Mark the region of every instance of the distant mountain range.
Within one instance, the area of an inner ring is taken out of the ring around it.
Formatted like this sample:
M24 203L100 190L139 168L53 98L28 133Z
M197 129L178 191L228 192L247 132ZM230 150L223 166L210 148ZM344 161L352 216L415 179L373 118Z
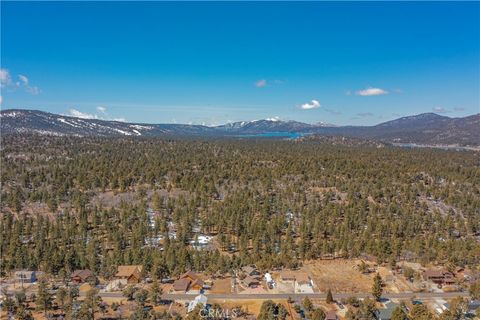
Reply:
M294 121L283 121L276 119L271 119L237 122L213 127L198 125L174 124L145 124L71 117L34 110L14 109L0 111L0 134L16 134L21 133L63 136L67 135L112 137L117 136L195 136L226 137L275 133L315 134L329 136L341 136L372 139L387 142L410 143L437 145L480 146L480 113L462 118L452 118L432 113L427 113L405 117L371 126L336 126L322 123L310 124Z

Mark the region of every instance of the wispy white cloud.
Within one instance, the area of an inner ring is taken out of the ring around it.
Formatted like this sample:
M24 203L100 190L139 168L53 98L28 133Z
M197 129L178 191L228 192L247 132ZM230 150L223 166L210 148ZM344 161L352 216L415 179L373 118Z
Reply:
M321 107L320 101L314 99L310 101L310 102L302 104L300 107L301 109L305 110L319 108Z
M24 76L26 75L19 74L18 77L23 85L27 85L29 84L29 80L28 77Z
M0 106L3 102L3 98L0 94Z
M4 87L11 84L12 82L10 73L7 69L1 68L0 71L0 87Z
M369 117L373 116L373 113L369 112L365 112L361 113L357 113L357 116L360 117Z
M360 96L373 96L384 95L388 94L388 91L384 90L385 89L377 88L370 87L365 89L357 91L356 90L356 94Z
M106 107L101 106L97 106L96 110L99 112L103 114L107 114L107 110Z
M33 95L37 95L41 93L41 90L36 86L26 86L25 88L26 92L27 92Z
M98 119L98 116L94 114L90 114L82 112L76 109L73 109L73 108L69 110L69 114L74 117L85 119Z
M342 114L342 112L337 110L325 108L323 108L323 110L329 113L334 115L338 115Z
M436 107L432 108L432 111L436 113L446 113L451 112L443 107L439 106Z
M7 69L2 68L0 71L0 87L5 88L7 87L15 91L18 88L23 88L26 92L30 94L35 95L39 94L42 91L36 86L30 86L30 82L28 77L22 74L17 75L18 79L15 84L10 73Z
M465 108L461 107L456 107L455 106L454 111L465 111Z
M267 86L267 80L265 79L261 79L255 82L255 86L259 88Z
M254 82L255 87L260 88L269 86L267 87L282 85L286 83L288 81L281 79L260 79Z
M69 111L68 115L74 117L85 119L91 119L106 120L122 122L126 122L127 120L123 117L110 117L107 112L107 108L105 107L99 106L95 109L102 114L101 115L97 114L83 112L78 110L78 109L73 108L69 109Z

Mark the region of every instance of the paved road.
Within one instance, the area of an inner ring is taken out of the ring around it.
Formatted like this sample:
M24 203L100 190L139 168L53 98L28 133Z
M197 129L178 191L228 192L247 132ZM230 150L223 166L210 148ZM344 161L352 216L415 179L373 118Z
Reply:
M209 299L222 300L258 300L281 299L286 299L291 298L295 300L300 300L306 297L313 299L326 299L326 293L312 293L296 294L292 293L264 294L237 294L231 293L229 294L205 294ZM420 300L429 300L441 298L446 299L454 298L459 296L466 297L470 295L466 292L442 292L438 293L434 292L404 292L402 293L386 293L382 295L383 298L394 299L410 299L414 298ZM193 300L196 295L194 294L164 294L162 298L170 300ZM368 293L339 293L333 295L335 299L344 299L349 297L366 298L372 296ZM122 292L105 292L98 294L102 297L117 298L123 297Z

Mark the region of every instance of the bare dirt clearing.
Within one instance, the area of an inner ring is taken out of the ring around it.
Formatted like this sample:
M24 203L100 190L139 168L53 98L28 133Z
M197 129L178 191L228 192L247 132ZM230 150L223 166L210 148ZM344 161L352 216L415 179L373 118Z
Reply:
M372 284L373 274L363 274L354 267L359 264L361 260L349 260L339 259L337 260L326 260L306 262L302 268L302 270L308 273L312 278L316 287L322 292L326 292L329 288L333 292L370 292Z

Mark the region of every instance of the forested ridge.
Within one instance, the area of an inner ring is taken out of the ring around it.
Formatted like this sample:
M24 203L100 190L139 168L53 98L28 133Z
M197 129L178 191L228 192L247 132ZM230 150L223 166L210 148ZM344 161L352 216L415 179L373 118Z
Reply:
M0 256L2 272L25 268L38 269L56 274L86 267L105 277L111 276L119 264L143 264L147 271L162 276L176 275L189 269L225 273L239 266L255 262L259 268L293 267L305 260L336 256L357 257L366 254L375 256L381 261L390 262L404 259L426 263L449 263L457 265L479 265L480 258L480 155L474 152L453 152L440 150L363 146L339 146L311 141L243 140L172 140L157 138L91 138L16 135L2 137L1 168L1 221ZM198 227L202 233L217 235L217 250L194 250L189 243L194 237ZM111 207L98 205L97 197L111 191L115 194L131 193L132 199ZM146 245L147 239L164 236L162 248ZM26 210L39 203L47 204L48 210ZM168 231L171 224L176 226L176 237L169 240ZM156 213L154 227L149 222L149 207Z

